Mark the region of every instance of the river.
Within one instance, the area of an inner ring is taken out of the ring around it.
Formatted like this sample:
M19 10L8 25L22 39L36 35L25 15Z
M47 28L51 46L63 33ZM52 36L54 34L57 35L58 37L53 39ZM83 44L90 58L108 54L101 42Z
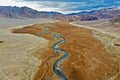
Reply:
M68 80L67 76L66 76L62 70L61 71L60 64L64 63L62 62L69 57L69 53L68 52L64 50L59 48L60 45L65 43L66 41L65 37L61 34L59 33L51 33L53 34L53 38L56 39L58 39L53 45L52 47L56 53L56 55L57 57L59 53L63 53L63 56L61 57L57 60L55 62L53 65L53 70L57 76L58 76L60 80Z

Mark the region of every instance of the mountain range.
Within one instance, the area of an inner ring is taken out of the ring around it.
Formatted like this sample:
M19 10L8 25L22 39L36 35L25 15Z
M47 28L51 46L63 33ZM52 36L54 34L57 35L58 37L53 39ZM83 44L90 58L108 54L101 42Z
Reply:
M9 6L0 6L0 17L13 18L25 18L23 17L30 18L40 18L44 17L42 18L52 16L56 14L62 15L60 14L62 13L55 12L51 12L39 11L32 9L28 7L23 6L25 7L19 7L13 6L15 7Z
M58 12L54 12L40 11L35 10L31 8L27 7L23 6L25 7L19 7L13 6L15 7L9 6L0 6L0 17L11 18L48 18L48 17L60 20L74 21L75 20L89 20L104 19L110 19L117 16L120 16L120 7L105 8L97 10L88 11L84 11L76 13L64 14Z

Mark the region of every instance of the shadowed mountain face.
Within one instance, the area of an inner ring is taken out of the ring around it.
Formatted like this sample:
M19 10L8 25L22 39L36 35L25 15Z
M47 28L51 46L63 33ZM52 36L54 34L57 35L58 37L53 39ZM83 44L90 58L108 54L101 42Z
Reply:
M99 19L109 19L119 15L120 13L120 8L118 7L115 7L111 8L106 8L105 10L105 8L97 10L91 11L85 11L77 13L67 14L69 16L78 15L79 16L83 16L81 17L86 16L88 16L86 15L97 17Z
M7 6L0 6L0 15L1 17L14 18L19 18L23 17L30 18L39 18L44 17L42 18L52 16L58 14L59 15L63 15L61 13L55 12L47 12L39 11L26 7L19 7L13 6L15 7Z
M110 19L119 15L120 13L120 8L116 7L103 9L91 11L87 12L89 11L85 11L77 13L73 13L64 15L64 14L57 12L38 11L27 7L19 7L13 6L15 7L7 6L0 6L0 17L15 18L25 18L23 17L28 18L46 18L50 17L54 19L62 20L71 21L81 21L79 20L84 21L94 20L101 19Z
M116 16L120 15L120 8L113 7L115 8L102 9L99 10L94 13L93 15L97 16L99 18L107 19L112 18Z

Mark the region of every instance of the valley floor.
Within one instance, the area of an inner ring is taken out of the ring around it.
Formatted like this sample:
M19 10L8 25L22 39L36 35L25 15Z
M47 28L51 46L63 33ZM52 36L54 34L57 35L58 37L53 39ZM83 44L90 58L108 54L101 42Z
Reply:
M55 41L52 39L52 35L50 34L43 34L43 33L45 29L49 29L50 31L58 33L62 33L66 38L67 42L59 47L62 49L68 51L70 55L68 59L61 65L61 67L64 73L67 75L68 79L69 80L120 80L120 50L119 43L120 39L114 36L100 32L96 30L86 29L87 25L85 28L83 25L79 25L79 27L75 25L76 26L71 25L68 23L59 22L57 23L53 23L39 24L33 25L18 29L14 29L13 33L32 34L40 37L47 38L45 39L49 40L49 44L46 48L45 47L42 55L38 54L42 51L40 49L34 53L32 54L39 59L41 59L41 64L37 73L36 72L35 80L59 80L57 76L54 74L53 69L53 64L56 60L62 56L60 53L58 57L51 57L55 55L55 54L54 50L51 47Z
M39 58L39 60L33 56L32 57L32 53L36 51L37 49L45 47L48 45L49 41L41 37L33 36L35 35L25 34L17 34L11 33L12 31L12 29L19 28L21 28L28 25L36 23L45 23L54 22L53 20L43 19L25 19L24 20L18 19L11 19L3 18L5 19L0 19L1 20L0 23L0 80L33 80L35 74L38 69L39 65L41 64L41 60Z
M3 19L3 20L0 27L0 80L59 80L59 79L55 74L53 71L53 66L54 62L62 56L61 52L57 57L53 57L55 54L54 50L50 47L58 40L54 40L52 35L46 32L46 31L50 30L51 31L55 33L53 34L61 33L66 38L67 42L64 44L59 46L61 50L62 49L68 52L69 52L69 58L64 61L60 66L62 70L65 74L67 76L68 80L120 80L120 47L119 28L114 26L114 27L110 26L109 22L108 21L104 21L82 22L75 22L71 23L57 22L56 21L47 19L42 19L28 20L30 19L23 20L13 19L13 21L10 19ZM5 21L10 22L10 23L5 24ZM49 23L51 22L55 22L57 23ZM58 38L61 39L61 37ZM20 25L25 25L23 26Z

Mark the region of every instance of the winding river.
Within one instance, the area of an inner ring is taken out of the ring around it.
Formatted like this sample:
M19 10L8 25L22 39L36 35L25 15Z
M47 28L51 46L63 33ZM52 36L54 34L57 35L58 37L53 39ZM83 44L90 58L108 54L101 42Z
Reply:
M53 34L53 38L56 39L58 39L58 41L56 41L52 47L56 53L56 55L57 57L59 53L63 53L63 56L61 57L57 60L55 62L53 65L53 70L57 76L58 76L60 80L68 80L66 76L62 71L60 67L60 63L61 65L63 61L69 57L69 53L68 52L64 50L59 48L60 45L65 43L66 41L66 39L59 33L55 34L57 33L51 33Z

